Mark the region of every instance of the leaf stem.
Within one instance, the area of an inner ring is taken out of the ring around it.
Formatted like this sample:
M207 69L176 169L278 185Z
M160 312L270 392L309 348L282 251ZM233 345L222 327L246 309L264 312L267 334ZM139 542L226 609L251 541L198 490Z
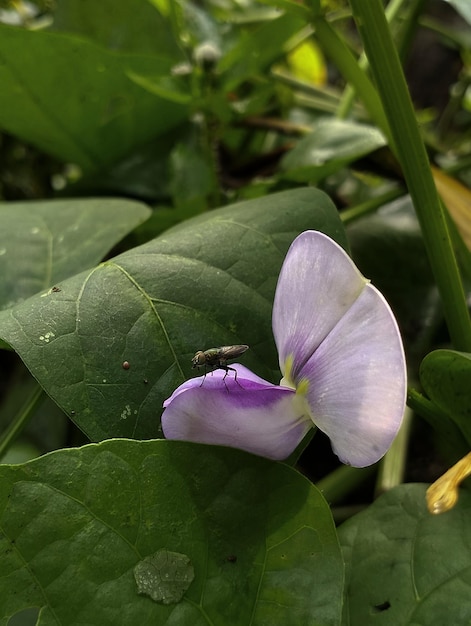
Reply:
M329 504L332 504L341 501L347 495L362 484L377 471L377 464L364 468L356 468L349 466L341 466L320 480L315 483L317 488L321 491Z
M404 482L407 457L407 452L413 415L413 411L406 406L402 425L389 450L380 462L378 475L375 492L376 497L398 485Z
M407 405L430 425L435 430L442 441L448 443L453 453L457 457L466 453L469 449L463 436L459 428L447 414L443 412L440 408L414 388L409 387L407 394Z
M338 117L343 119L347 117L350 113L353 105L356 92L352 84L348 84L345 89L339 104L337 115ZM386 20L391 24L396 20L399 13L405 2L405 0L391 0L385 10ZM365 53L362 53L359 59L358 64L362 70L367 71L369 66ZM415 23L413 20L406 20L405 27L407 31L404 35L403 39L405 40L412 27ZM423 3L425 0L416 0L416 2Z
M34 413L36 409L45 398L45 394L42 388L37 384L23 406L7 427L0 437L0 460L4 456L9 447L18 436Z
M315 33L318 40L323 49L336 65L345 77L351 81L358 95L374 121L391 143L389 128L380 99L370 80L364 71L360 68L356 59L345 43L325 18L321 16L314 19Z
M344 225L349 224L359 218L374 212L380 207L404 195L404 188L396 187L378 196L376 196L367 201L349 208L345 209L340 212L340 217Z

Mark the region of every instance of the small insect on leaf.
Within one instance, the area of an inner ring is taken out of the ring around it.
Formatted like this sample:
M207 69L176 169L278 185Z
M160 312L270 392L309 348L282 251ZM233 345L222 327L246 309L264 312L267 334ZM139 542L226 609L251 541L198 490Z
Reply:
M219 369L225 369L224 382L229 370L234 371L235 375L234 378L237 383L237 371L233 368L227 365L227 361L236 359L238 357L248 350L249 346L247 345L234 345L230 346L224 346L216 348L211 348L204 351L197 351L192 360L192 368L201 367L205 367L205 374L201 386L203 383L208 369L212 370Z

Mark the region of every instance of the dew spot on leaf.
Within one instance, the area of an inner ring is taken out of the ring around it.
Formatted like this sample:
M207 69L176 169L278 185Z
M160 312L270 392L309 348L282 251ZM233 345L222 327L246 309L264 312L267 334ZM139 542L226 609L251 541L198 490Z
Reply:
M18 612L11 616L7 623L7 626L36 626L38 620L40 609L37 607L29 607Z
M147 595L156 602L164 604L174 604L180 601L194 579L194 569L187 555L162 549L140 561L134 568L134 574L139 594Z

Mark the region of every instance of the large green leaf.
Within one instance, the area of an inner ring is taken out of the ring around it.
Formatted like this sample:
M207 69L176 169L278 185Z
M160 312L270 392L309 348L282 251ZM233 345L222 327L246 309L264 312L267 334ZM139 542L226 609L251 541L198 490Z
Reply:
M126 154L131 149L179 124L187 115L187 107L165 101L141 88L127 76L128 72L168 75L176 60L165 57L112 53L80 37L42 31L30 31L0 24L0 128L9 132L59 158L77 163L85 170L93 170Z
M428 354L421 363L420 372L420 379L425 391L434 403L448 415L452 418L462 431L469 445L471 444L471 354L449 350L437 350Z
M346 597L344 624L367 626L423 626L463 625L471 622L471 526L469 522L471 514L471 495L463 490L457 506L445 514L436 516L429 513L425 503L426 486L409 484L397 487L380 498L368 509L340 527L339 536L347 566Z
M57 285L63 280L98 263L111 248L129 232L150 216L150 210L145 205L134 201L115 199L78 199L49 201L0 203L0 308L8 308L38 292Z
M113 437L151 438L158 434L158 419L164 399L191 373L190 362L196 350L214 346L247 343L252 349L243 356L244 363L259 373L278 382L277 357L271 330L271 307L278 274L289 244L299 232L311 228L322 230L346 247L346 239L336 209L328 197L318 190L306 188L285 192L219 209L185 222L154 240L61 283L61 290L46 297L35 296L0 315L0 336L15 349L46 391L93 441Z
M88 624L104 626L173 624L193 626L206 624L240 626L338 625L340 620L343 578L343 563L329 508L319 491L295 470L234 450L168 441L136 442L117 440L50 454L22 466L0 466L0 624L6 625L10 616L33 606L41 609L38 626ZM194 579L179 601L174 585L170 585L170 604L161 604L138 592L135 575L141 584L147 557L158 559L164 550L168 553L159 576L166 576L165 561L177 559L186 568L193 567Z

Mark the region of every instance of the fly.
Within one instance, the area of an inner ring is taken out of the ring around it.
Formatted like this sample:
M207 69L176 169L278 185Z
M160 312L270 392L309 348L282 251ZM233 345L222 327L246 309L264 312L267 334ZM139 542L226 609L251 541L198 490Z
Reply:
M234 379L237 383L237 373L236 369L227 365L227 361L235 359L247 351L250 346L244 345L234 345L230 346L224 346L216 348L211 348L204 351L197 351L192 360L192 368L201 367L205 367L205 377L208 368L212 370L219 369L226 370L223 379L225 385L225 379L228 374L229 370L234 371L235 375ZM203 383L205 378L204 377L201 386Z

